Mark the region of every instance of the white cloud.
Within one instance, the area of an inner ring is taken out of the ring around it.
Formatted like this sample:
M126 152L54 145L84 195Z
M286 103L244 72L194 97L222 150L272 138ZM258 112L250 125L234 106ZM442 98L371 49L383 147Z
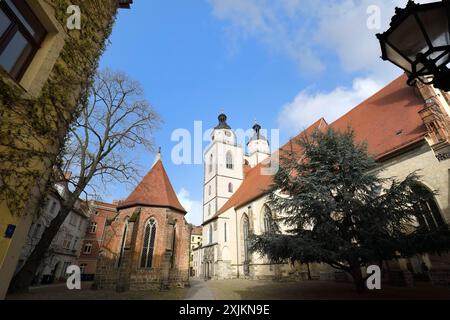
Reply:
M289 58L295 62L300 69L312 72L323 72L324 66L320 60L309 47L304 45L304 38L303 34L305 31L296 26L300 21L297 16L298 11L301 6L301 0L283 0L279 1L265 0L209 0L212 6L214 16L220 20L228 22L227 34L229 35L231 44L234 45L241 39L252 37L258 38L272 50L284 54Z
M189 223L191 223L195 225L201 225L203 218L202 210L203 210L202 206L201 201L197 201L190 198L190 193L185 188L181 188L181 189L177 194L177 196L180 202L187 212L186 219Z
M228 23L227 32L231 37L231 43L236 44L238 40L253 37L263 42L269 49L282 53L295 62L301 71L313 75L325 70L327 65L335 64L334 54L345 72L369 75L379 81L389 81L399 74L398 68L380 59L380 53L379 42L374 35L387 29L396 6L404 7L408 0L394 0L390 1L380 0L323 0L319 1L299 0L209 0L212 6L214 16L219 19ZM367 9L374 6L380 9L380 29L369 29L367 22L374 14ZM418 0L419 3L432 2L436 0Z
M357 105L365 99L378 91L383 85L369 78L359 78L354 80L351 88L343 87L339 87L329 92L315 92L307 89L300 92L293 101L283 106L282 110L279 116L278 120L280 128L290 134L297 134L321 118L324 117L329 124Z

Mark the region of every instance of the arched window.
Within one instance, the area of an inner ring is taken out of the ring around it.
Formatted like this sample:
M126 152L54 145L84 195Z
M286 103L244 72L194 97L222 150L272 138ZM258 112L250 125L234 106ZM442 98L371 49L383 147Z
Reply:
M417 185L412 189L415 193L423 197L424 199L418 206L417 211L419 212L416 217L420 225L429 229L430 230L434 230L446 224L440 213L440 211L432 193L422 185Z
M150 219L146 224L144 230L144 237L142 254L141 261L141 268L151 268L152 266L152 262L153 258L155 241L156 233L156 222L154 219Z
M224 242L227 242L227 224L225 221L224 226Z
M233 193L234 187L233 189L233 184L231 183L229 183L228 187L228 191L229 193Z
M213 170L213 154L210 155L209 166L209 172L210 174Z
M210 245L213 241L213 229L211 223L209 226L209 243Z
M208 216L212 215L211 214L211 204L208 204Z
M212 191L212 188L210 184L208 187L208 195L211 195Z
M242 217L242 236L243 254L244 262L243 260L244 266L244 274L247 275L250 273L250 243L249 239L250 233L250 225L247 214Z
M229 169L233 169L233 157L231 151L228 151L226 155L226 168Z
M264 231L266 233L272 233L273 229L273 218L272 213L270 209L266 204L263 209L263 213Z
M121 244L119 256L118 263L118 267L120 267L122 263L124 253L126 242L126 240L128 232L128 218L125 222L124 230L123 232Z
M249 261L249 220L247 216L244 216L243 219L242 225L243 231L244 251L244 263L248 263Z

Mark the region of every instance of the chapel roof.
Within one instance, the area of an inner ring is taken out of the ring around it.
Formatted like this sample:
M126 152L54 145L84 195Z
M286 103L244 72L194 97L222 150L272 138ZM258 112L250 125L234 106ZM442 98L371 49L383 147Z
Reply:
M159 207L165 207L174 209L183 213L187 213L181 204L175 192L161 160L162 159L158 158L151 169L125 201L121 202L119 206L119 209L144 206Z

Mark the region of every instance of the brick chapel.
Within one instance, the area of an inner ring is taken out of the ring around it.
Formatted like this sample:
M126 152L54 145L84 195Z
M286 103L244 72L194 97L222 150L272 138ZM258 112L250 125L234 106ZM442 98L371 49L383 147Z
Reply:
M138 290L158 290L187 285L189 281L189 251L191 227L186 221L185 216L187 212L180 203L165 170L159 153L157 158L152 168L125 201L118 203L117 214L107 227L103 246L99 256L95 280L95 286L100 289L110 289L119 291Z

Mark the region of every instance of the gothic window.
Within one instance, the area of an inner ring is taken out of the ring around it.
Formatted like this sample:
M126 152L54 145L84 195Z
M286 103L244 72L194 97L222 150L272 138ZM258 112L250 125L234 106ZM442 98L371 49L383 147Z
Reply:
M209 226L209 244L212 244L213 240L213 229L211 223Z
M227 224L225 221L224 226L224 242L227 242Z
M173 268L175 267L176 253L176 225L174 225L173 228L172 248L171 264L171 268Z
M270 209L266 204L263 209L263 214L264 228L264 232L267 233L272 233L273 229L272 225L273 223L273 218L272 213Z
M211 153L210 157L209 166L209 172L210 174L213 170L213 156Z
M31 9L25 1L15 0L6 0L0 2L0 66L16 80L20 80L39 48L47 33L45 29Z
M233 157L231 151L228 151L226 155L226 168L229 169L233 169Z
M418 214L416 216L420 226L428 228L430 231L434 230L446 224L440 213L440 211L432 193L423 186L421 185L416 185L413 190L417 194L423 196L424 200L419 204L417 208Z
M151 268L153 259L155 243L156 233L156 222L154 219L150 219L146 224L144 231L144 237L142 254L141 261L141 268Z
M228 187L228 191L229 193L233 193L234 187L233 189L233 184L231 183L229 183Z
M118 263L118 267L120 267L122 262L125 248L127 235L128 233L128 220L126 220L125 223L124 230L123 232L121 244L119 258Z
M243 232L244 250L244 263L248 263L249 259L249 220L247 216L245 215L243 218L242 229L243 227Z

